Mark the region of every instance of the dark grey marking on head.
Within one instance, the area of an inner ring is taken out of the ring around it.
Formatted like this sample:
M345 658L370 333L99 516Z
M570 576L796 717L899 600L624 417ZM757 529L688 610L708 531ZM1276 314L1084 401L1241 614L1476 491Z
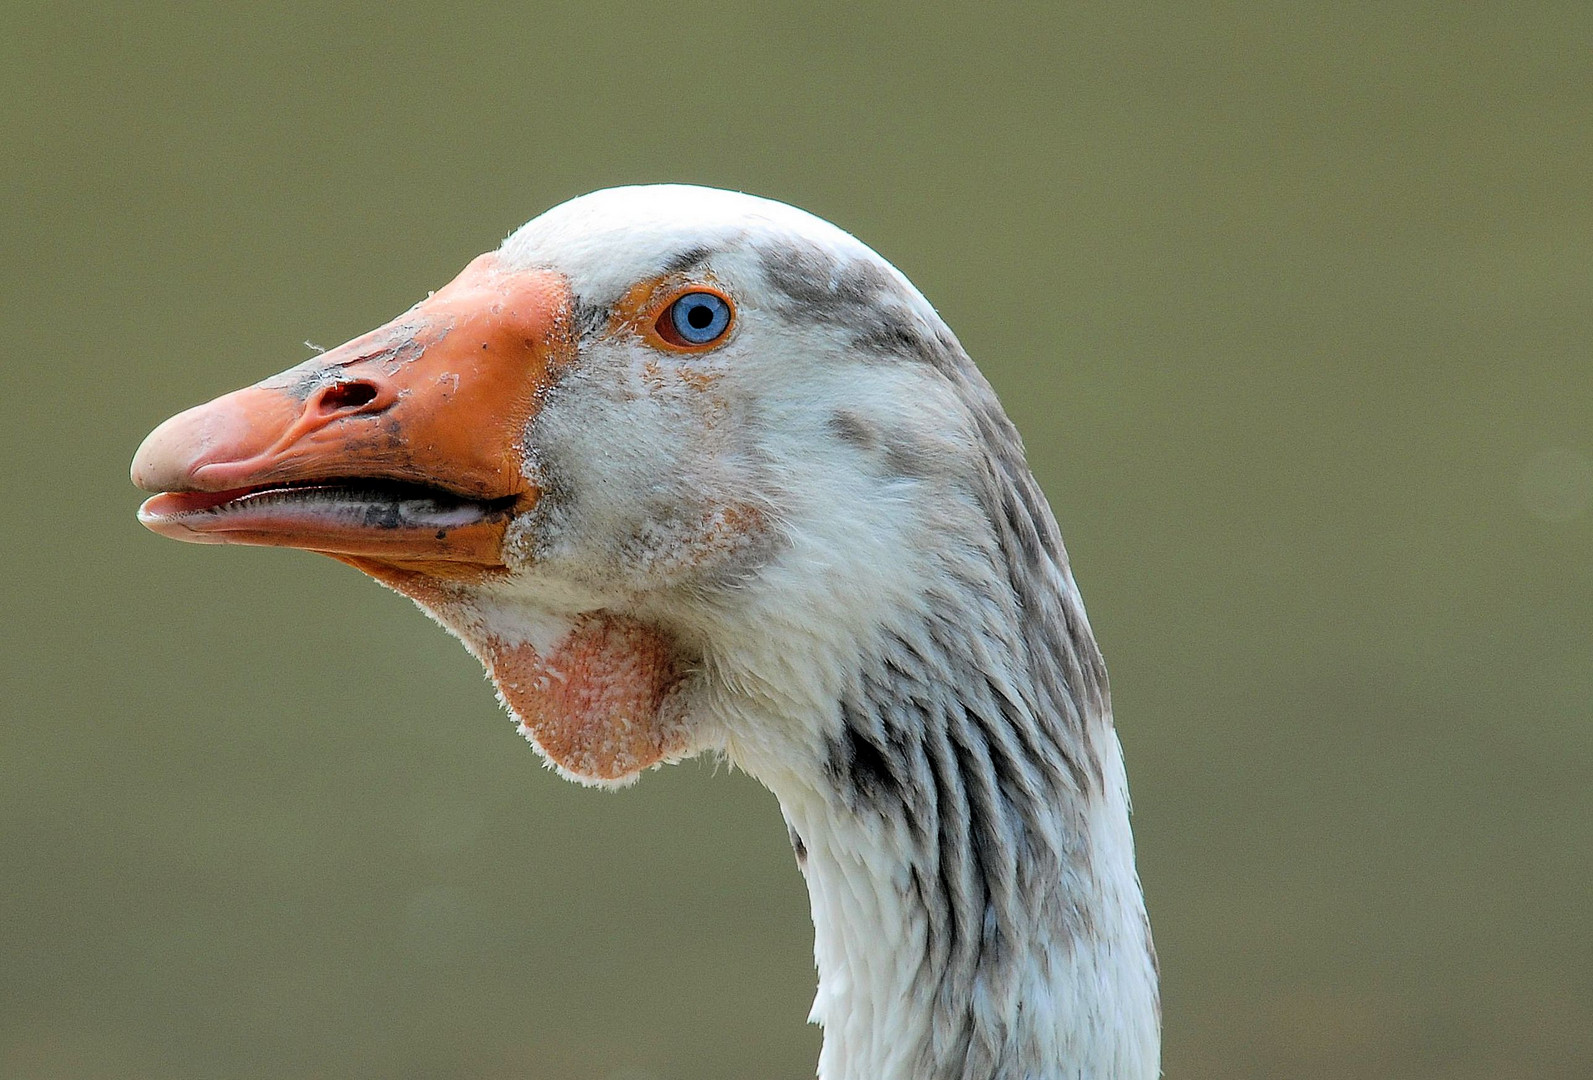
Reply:
M843 409L833 413L827 420L827 427L838 438L876 463L879 474L900 477L924 478L950 475L956 464L944 459L942 444L916 437L910 432L886 429L855 411Z
M897 432L884 446L883 462L888 473L897 476L924 478L947 475L955 469L955 464L942 459L942 445L931 441L915 439L905 433Z
M828 428L841 440L858 449L866 452L874 450L879 442L879 433L876 426L856 412L849 410L838 410L829 417Z
M576 340L585 340L598 334L605 329L611 314L611 306L593 302L581 297L575 297L572 306L572 329Z
M794 237L764 245L759 252L765 281L811 318L838 325L859 325L858 311L874 306L887 292L896 291L900 287L881 266L867 258L840 259L814 244Z
M866 256L843 258L800 238L788 237L764 243L759 252L765 282L785 299L779 312L791 322L811 321L848 330L852 347L861 355L897 361L914 361L928 358L935 343L934 331L915 310L916 304L907 287L882 264Z
M712 253L712 249L708 247L699 245L682 251L670 257L663 265L661 273L667 275L681 273L696 266L706 260Z
M934 353L930 347L933 340L914 319L897 312L883 310L877 312L872 322L856 331L851 342L855 351L883 358L914 361L932 359Z

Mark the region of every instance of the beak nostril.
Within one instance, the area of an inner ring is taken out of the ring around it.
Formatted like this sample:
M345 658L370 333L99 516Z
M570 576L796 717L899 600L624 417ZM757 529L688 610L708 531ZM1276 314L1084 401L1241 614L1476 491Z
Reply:
M378 395L377 387L366 381L346 381L329 386L321 392L317 404L320 411L324 413L337 412L358 409L371 403Z

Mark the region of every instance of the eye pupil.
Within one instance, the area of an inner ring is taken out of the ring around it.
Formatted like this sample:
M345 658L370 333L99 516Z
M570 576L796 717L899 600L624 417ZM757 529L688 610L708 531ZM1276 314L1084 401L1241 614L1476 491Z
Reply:
M728 302L718 295L706 292L687 293L675 301L665 315L675 336L683 343L695 345L708 344L723 336L729 328L732 313Z

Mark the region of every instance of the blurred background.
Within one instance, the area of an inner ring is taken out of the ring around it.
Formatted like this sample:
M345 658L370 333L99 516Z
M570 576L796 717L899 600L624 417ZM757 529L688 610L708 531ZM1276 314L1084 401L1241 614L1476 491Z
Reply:
M668 179L739 188L800 204L856 233L901 267L939 307L1005 398L1058 514L1109 663L1135 798L1140 860L1163 966L1168 1077L1582 1078L1593 1062L1593 6L1562 4L725 5L316 3L265 5L10 3L0 10L0 136L4 586L0 591L0 1076L24 1078L563 1078L682 1080L811 1076L820 1034L802 1022L814 987L806 898L774 800L744 776L692 762L616 795L577 789L544 771L498 709L473 660L410 606L347 568L299 552L179 546L140 529L125 468L142 435L168 414L276 371L392 317L541 209L597 186Z

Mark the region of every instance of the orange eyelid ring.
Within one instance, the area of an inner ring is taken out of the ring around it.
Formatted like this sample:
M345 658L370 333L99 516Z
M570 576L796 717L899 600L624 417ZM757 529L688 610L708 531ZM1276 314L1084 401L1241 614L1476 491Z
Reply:
M669 290L648 307L648 315L644 321L645 335L652 344L661 345L677 352L698 353L709 351L723 345L736 325L737 306L731 296L718 287L698 282L692 282ZM681 299L692 294L708 294L721 300L728 310L728 320L722 330L710 340L698 343L686 340L673 323L672 310Z

